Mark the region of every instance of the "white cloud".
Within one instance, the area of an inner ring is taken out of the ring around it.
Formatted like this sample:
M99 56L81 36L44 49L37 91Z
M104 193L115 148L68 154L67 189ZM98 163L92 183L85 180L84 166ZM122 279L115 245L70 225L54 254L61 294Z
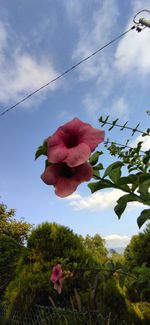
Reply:
M143 31L139 33L135 30L131 32L120 41L116 51L115 58L116 61L115 64L120 73L125 74L129 73L129 72L133 74L134 77L137 72L140 76L140 78L148 76L150 73L150 54L149 56L150 48L150 31L148 27ZM130 17L125 29L126 30L133 25L133 17L136 13L144 8L149 8L149 1L137 1L133 0L132 3L133 10ZM137 22L140 17L147 17L147 14L143 12L136 17ZM148 20L150 17L150 15L148 15Z
M87 196L83 196L81 195L77 192L71 195L66 199L69 200L69 205L71 205L74 209L78 211L81 210L88 210L89 212L94 211L102 211L106 209L113 209L115 206L118 199L125 194L123 191L115 189L111 190L108 190L96 192ZM129 212L141 207L142 206L140 203L136 202L131 202L133 203L129 203L126 211Z
M110 104L110 106L108 107L104 107L106 106L102 105L102 99L100 95L97 95L96 97L89 94L87 94L84 98L82 102L85 109L88 114L92 120L97 120L98 117L103 114L108 115L106 114L110 115L115 118L117 117L123 119L121 120L126 120L128 117L128 111L129 113L128 105L126 99L122 96L114 98Z
M128 112L128 105L126 101L123 97L118 97L120 98L116 98L113 102L111 107L111 111L113 115L119 117L119 118L124 117L124 119Z
M6 27L1 21L0 26L0 72L0 102L5 105L12 104L19 99L24 96L40 87L45 83L46 83L57 76L57 74L55 70L51 64L46 58L42 57L39 59L29 53L23 51L21 43L12 46L12 34L8 25L8 23ZM45 89L44 91L53 90L59 85L55 83ZM34 97L34 100L40 99L43 95L43 91L38 94L39 95ZM14 36L15 43L16 42L15 35ZM8 40L11 38L11 41Z
M86 24L84 18L80 25L80 35L79 40L75 49L73 53L73 60L79 60L87 56L93 52L93 51L99 47L98 44L102 46L107 41L111 34L111 29L114 24L113 21L118 17L118 11L115 0L107 0L103 1L97 1L97 9L93 13L90 20L90 26ZM110 61L105 52L105 56L97 55L82 65L79 70L80 80L88 80L93 78L97 78L97 82L100 83L109 76L110 68ZM82 15L84 16L84 6L82 9L83 10ZM81 7L80 9L80 14L81 16Z
M109 191L99 192L95 193L88 196L84 196L84 197L78 194L76 195L78 196L71 196L70 198L71 200L70 205L74 207L76 211L77 210L82 210L87 209L93 211L98 211L114 207L117 199L121 196L121 191L117 190L111 190L113 191Z
M145 8L149 9L149 0L131 0L132 8L133 6L133 11L134 15L138 12L142 10L143 10L143 8L147 9ZM144 17L146 15L145 11L144 13Z
M100 115L99 111L100 112L101 111L100 108L101 108L100 99L97 95L97 97L94 97L89 94L87 94L84 98L82 102L84 107L85 107L87 113L89 114L90 118L97 119L96 115L98 114Z
M150 136L148 136L142 137L142 135L138 135L140 136L137 136L135 140L130 143L131 148L132 147L136 147L137 143L141 141L143 142L142 144L142 148L141 150L145 151L150 150Z
M112 235L105 236L104 239L105 239L108 246L111 247L123 247L127 245L130 241L131 238L129 236L125 235L111 234Z
M6 28L0 21L0 54L6 45L7 39L7 35Z
M75 0L64 0L64 4L67 11L67 13L70 19L72 20L72 19L76 20L76 18L78 18L76 22L77 24L79 21L79 17L81 13L83 4L83 1L85 5L85 1L82 0L82 2L79 0L73 1Z
M117 49L115 57L116 61L116 66L122 74L123 73L127 73L131 72L131 70L138 73L142 76L149 75L150 73L150 55L147 54L150 52L150 34L149 29L145 29L144 31L139 34L139 33L135 32L135 31L129 34L129 36L120 41L119 45ZM129 26L125 27L128 28Z
M114 64L113 48L109 46L109 50L105 49L80 66L78 72L80 81L87 81L92 80L95 87L92 91L84 95L82 102L86 112L93 121L95 119L102 114L110 114L116 117L123 118L128 116L128 106L124 96L119 96L113 100L113 101L108 108L103 102L111 93L118 79L116 72L116 68ZM87 20L85 2L82 7L81 1L77 1L77 6L75 10L76 2L71 1L67 2L67 8L69 16L75 22L80 21L80 25L78 22L79 39L73 52L72 58L75 62L87 56L99 47L108 42L112 37L112 30L117 33L117 24L119 14L117 0L97 0L92 7L91 15ZM86 5L90 6L91 1L87 1Z

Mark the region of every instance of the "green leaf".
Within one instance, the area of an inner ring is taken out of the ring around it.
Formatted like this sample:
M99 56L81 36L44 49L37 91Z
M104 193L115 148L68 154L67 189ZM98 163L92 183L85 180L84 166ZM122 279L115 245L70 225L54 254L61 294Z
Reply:
M104 179L107 175L108 177L112 171L117 168L121 168L124 164L122 162L118 161L113 163L107 167L103 176Z
M104 153L102 151L100 152L101 151L96 151L89 159L90 164L93 166L97 163L100 155Z
M139 186L138 191L140 194L142 199L147 202L148 205L150 205L150 195L149 191L150 185L150 174L142 174L144 173L140 174L138 178L139 182Z
M137 223L139 227L140 229L142 225L148 220L150 220L150 209L146 209L144 210L143 210L137 220Z
M93 170L100 170L104 169L103 165L101 164L103 163L100 163L96 165L93 167Z
M102 115L101 117L100 115L99 122L103 124L102 125L103 127L106 123L109 117L109 115L105 118L107 119L103 119Z
M121 197L117 200L117 204L114 209L114 210L118 217L120 220L120 218L126 207L128 202L130 202L137 201L141 203L141 199L134 194L127 194Z
M52 163L48 162L48 159L46 159L45 162L45 169L49 166L54 165Z
M138 174L138 178L139 184L140 184L148 180L150 181L150 174L148 173L140 173Z
M114 209L114 210L120 220L120 218L125 209L127 205L128 200L127 202L128 193L127 195L125 195L121 197L117 200L117 204Z
M108 180L105 180L101 179L100 181L92 183L89 183L88 186L90 189L92 193L93 193L99 190L107 188L116 188L115 184L114 184Z
M113 263L113 260L109 260L105 265L107 269L111 271L115 271L116 266L114 261Z
M122 289L125 283L126 277L126 275L122 274L118 274L119 278L118 276L119 280L119 284ZM116 271L116 273L117 273L117 272Z
M109 174L109 178L116 184L117 184L120 178L121 174L121 166L117 168L114 168Z
M109 131L113 129L119 119L118 118L112 122L112 126L107 130Z
M35 160L41 156L42 155L46 155L47 157L47 140L48 139L44 140L43 144L40 146L38 148L35 154Z
M125 176L120 178L119 183L120 185L129 184L133 184L137 179L136 175L131 175L131 174L127 176Z
M94 170L93 168L93 177L97 179L98 178L100 178L100 175L99 170Z
M120 178L117 184L120 187L124 190L127 191L131 191L130 187L127 185L132 185L132 192L134 192L134 191L138 186L138 176L135 174L131 174L125 177L120 177Z

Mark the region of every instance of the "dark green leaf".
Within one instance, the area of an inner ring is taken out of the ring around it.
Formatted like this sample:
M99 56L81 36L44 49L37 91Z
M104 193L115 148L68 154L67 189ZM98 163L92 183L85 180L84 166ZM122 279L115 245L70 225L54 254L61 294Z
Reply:
M114 264L116 263L111 260L109 260L105 265L107 269L111 271L115 271L116 265Z
M121 177L118 182L119 188L120 186L123 190L130 191L130 187L127 185L132 185L132 192L134 192L134 191L138 186L138 176L135 174L131 174L125 177Z
M127 194L121 197L117 200L117 204L114 209L115 213L117 214L118 218L120 218L126 207L128 202L131 202L136 201L141 202L141 199L134 194Z
M147 209L143 210L137 220L137 222L140 229L142 225L148 220L150 220L150 209Z
M150 185L150 174L147 173L147 174L140 173L138 177L139 184L139 188L138 191L143 199L145 200L143 201L149 201L149 206L150 204L150 195L149 191Z
M150 180L150 174L147 173L143 174L145 173L140 173L138 174L138 178L139 184L140 184L148 180Z
M103 127L105 125L109 117L109 115L105 118L107 119L103 119L103 118L104 117L100 116L99 121L102 125Z
M45 169L49 166L53 165L51 164L53 163L49 163L48 160L45 160Z
M93 177L97 179L98 177L99 179L100 175L99 170L94 170L93 168Z
M124 285L125 284L126 276L123 274L119 274L119 284L122 289Z
M96 192L96 191L107 188L116 188L115 184L114 184L111 182L107 180L102 180L97 182L91 183L89 183L88 186L90 189L92 193Z
M120 178L121 174L121 166L117 168L114 168L109 174L109 178L116 184L117 184Z
M35 154L35 160L41 156L42 155L46 155L47 157L47 140L48 139L44 140L43 144L40 146L38 148Z
M117 204L114 209L115 213L117 214L118 218L120 218L125 209L127 205L128 200L127 202L128 193L127 195L125 195L121 197L117 200Z
M108 166L106 169L103 177L105 178L106 176L110 176L109 175L113 170L117 168L121 168L124 164L122 162L118 161L116 162L115 162Z
M149 205L150 203L150 195L149 191L150 185L150 180L148 180L146 181L141 184L140 185L138 191L141 195L142 198L143 196L143 199L147 201L149 200Z
M96 151L89 159L90 164L93 166L98 162L99 157L103 152Z
M103 165L101 164L103 163L100 163L96 165L92 168L95 170L100 170L104 169Z

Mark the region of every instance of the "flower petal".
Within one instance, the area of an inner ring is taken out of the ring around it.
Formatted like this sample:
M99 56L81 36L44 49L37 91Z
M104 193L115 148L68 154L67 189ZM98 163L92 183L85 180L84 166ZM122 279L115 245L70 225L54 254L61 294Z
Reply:
M81 134L80 132L81 141L85 143L90 147L91 151L94 151L98 144L104 141L105 133L105 132L92 127L91 126L87 124L82 129Z
M63 271L61 267L61 264L56 264L58 265L54 266L52 270L51 281L54 283L58 281L62 278L63 275Z
M91 153L90 149L88 145L84 143L80 143L78 146L71 148L68 150L68 154L66 158L62 161L65 162L66 162L68 166L73 167L83 164L89 158Z
M81 119L75 118L70 121L64 124L61 128L61 130L65 133L75 133L80 131L85 124L85 123L80 120Z
M55 185L60 176L60 166L56 164L57 165L48 166L45 170L41 176L41 178L45 184L50 185Z
M72 194L76 189L79 183L78 182L74 177L70 178L70 179L63 177L61 177L55 185L55 191L56 195L57 195L62 198L66 197Z
M48 161L52 163L57 163L61 162L67 157L68 151L68 150L63 143L60 143L60 144L53 146L49 146L48 144L48 151L47 153L48 157Z
M72 177L68 178L67 178L63 176L60 177L55 185L55 193L60 197L66 197L72 194L76 189L78 185L85 181L89 181L91 178L93 174L93 170L90 164L86 162L86 163L83 164L79 166L75 167L76 171L74 175Z
M54 289L60 294L62 291L62 281L58 281L60 282L56 282L54 285Z
M91 164L87 162L77 167L76 168L76 176L75 174L76 180L78 181L78 185L79 184L85 181L89 181L92 178L93 174L93 169L91 165L89 165Z

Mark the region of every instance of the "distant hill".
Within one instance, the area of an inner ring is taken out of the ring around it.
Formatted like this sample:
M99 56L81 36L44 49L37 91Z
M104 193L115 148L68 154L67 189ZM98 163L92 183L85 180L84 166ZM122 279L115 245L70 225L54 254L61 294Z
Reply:
M111 254L111 250L115 251L117 253L122 255L123 254L126 247L112 247L114 248L110 248L109 251Z

